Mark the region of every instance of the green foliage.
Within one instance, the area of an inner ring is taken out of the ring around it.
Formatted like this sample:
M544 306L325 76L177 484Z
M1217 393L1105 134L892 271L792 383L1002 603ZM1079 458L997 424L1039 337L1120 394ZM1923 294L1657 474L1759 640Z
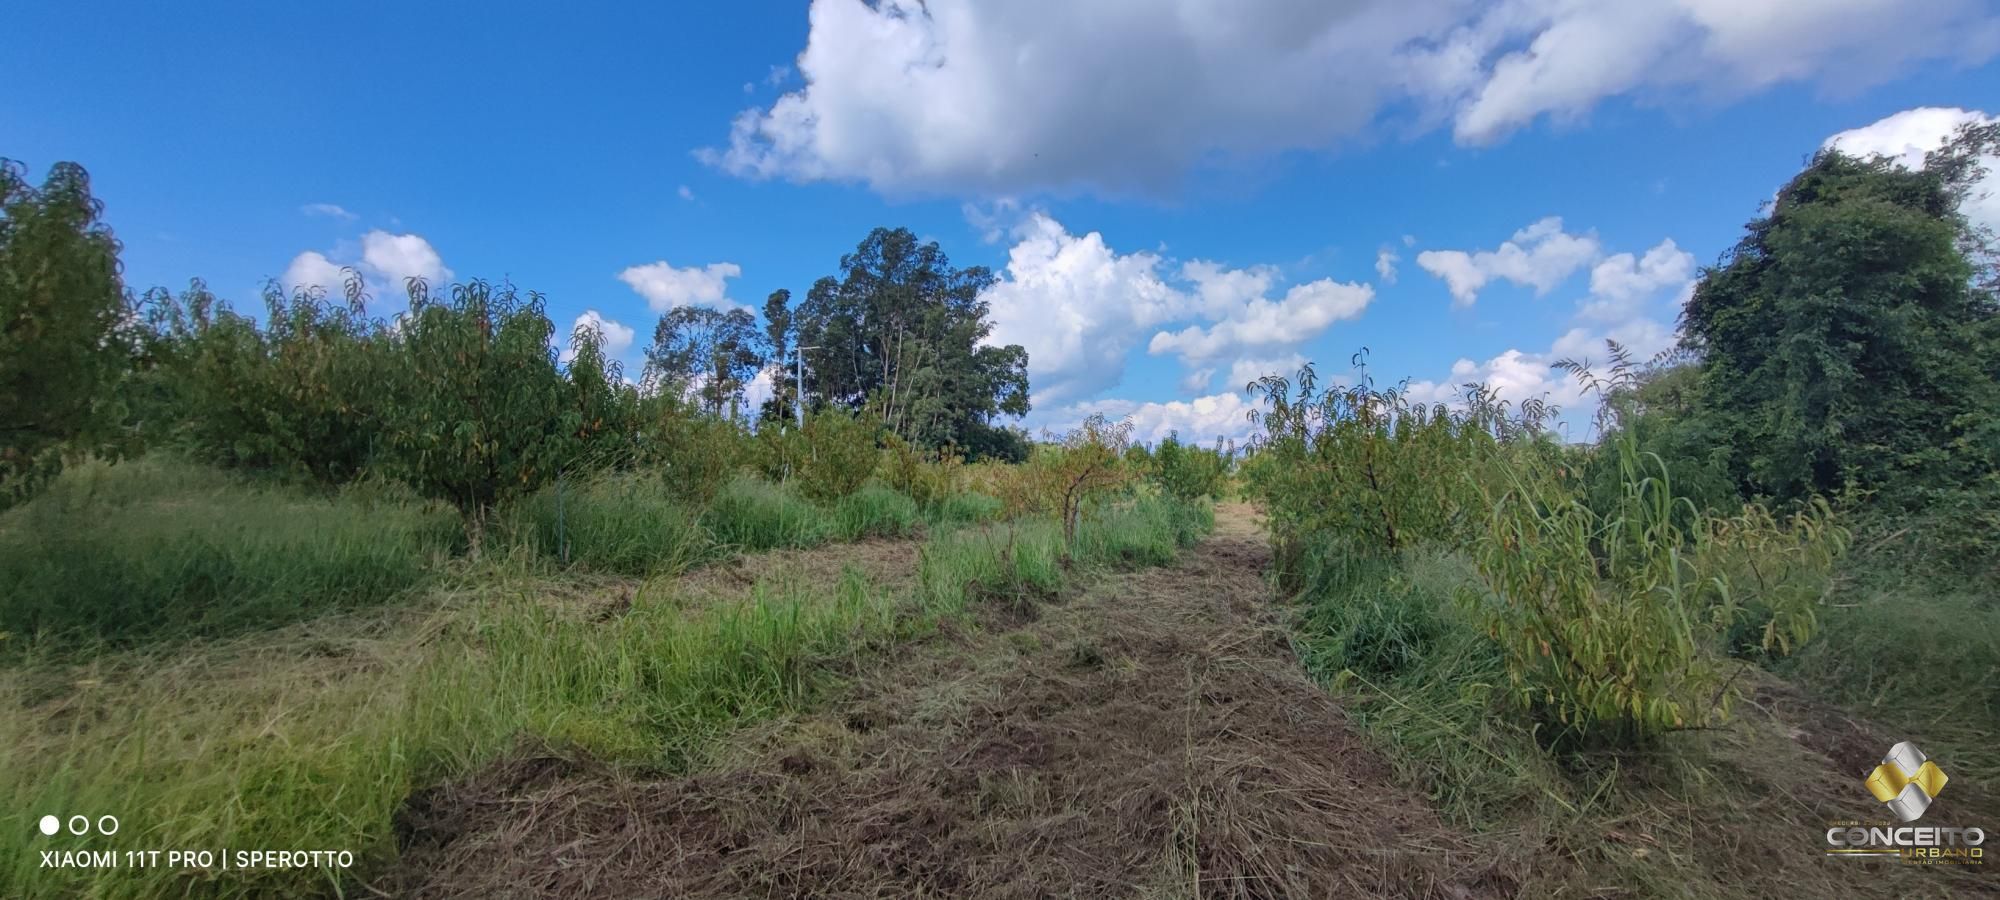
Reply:
M1731 472L1750 492L1787 500L1856 488L1886 492L1882 499L1908 505L1911 490L1964 485L2000 467L2000 384L1992 360L2000 356L2000 323L1992 295L1972 287L1974 268L1960 247L1967 229L1949 173L1937 170L1910 171L1886 160L1862 161L1826 150L1782 190L1768 216L1752 222L1724 266L1706 272L1684 314L1684 339L1705 361L1701 387L1708 427L1727 452Z
M63 451L115 449L115 429L123 417L115 407L112 389L132 365L133 345L124 323L129 313L117 258L121 247L101 218L103 205L91 195L87 173L73 162L53 165L40 189L27 183L22 165L0 157L0 510L30 496L61 469Z
M713 551L708 533L657 472L627 472L565 478L518 502L511 512L511 530L519 540L530 541L539 554L562 564L633 576L675 574L709 558Z
M448 301L432 297L420 281L412 280L409 313L400 321L397 382L410 387L394 405L386 442L390 469L423 495L454 504L475 528L490 508L512 497L533 492L552 479L573 450L582 423L564 401L564 384L548 345L553 331L539 294L519 295L511 285L494 287L480 280L451 287Z
M270 471L337 486L357 478L373 464L383 446L407 377L383 323L366 318L360 278L350 270L342 302L333 302L315 288L285 295L274 282L265 289L265 327L237 313L197 280L177 298L158 288L146 295L145 365L135 388L149 391L149 402L133 404L148 418L139 425L157 440L181 444L194 458L226 467Z
M808 452L799 462L797 473L800 490L808 497L819 502L832 502L856 492L872 476L879 459L876 442L878 428L871 417L834 410L826 410L809 416L803 432L803 440Z
M835 507L834 515L837 531L845 541L873 537L901 537L913 533L921 518L917 502L908 496L888 487L871 485L841 499Z
M1797 513L1782 527L1759 506L1727 521L1689 512L1655 457L1640 458L1629 440L1619 442L1622 494L1612 513L1602 516L1553 475L1531 469L1511 474L1507 489L1491 500L1486 534L1473 551L1487 590L1462 592L1465 607L1504 649L1513 693L1526 707L1545 711L1583 737L1635 738L1676 728L1709 726L1727 718L1741 685L1720 651L1746 611L1761 618L1758 649L1783 653L1810 637L1834 561L1846 547L1846 532L1833 524L1824 503Z
M455 523L449 512L393 495L373 501L358 494L329 500L278 487L257 488L203 469L152 457L116 465L92 463L67 473L42 496L0 518L0 631L49 645L101 640L120 644L167 637L213 636L297 621L319 614L389 602L428 582L435 559L455 549Z
M749 477L739 477L730 481L714 498L700 518L717 543L747 551L757 551L786 547L807 547L825 542L830 535L831 524L822 510L807 501L788 485L775 485Z
M683 399L672 395L657 395L640 402L639 463L658 471L672 496L691 506L706 505L745 463L747 439L740 422L702 412Z
M854 412L871 411L888 430L926 448L992 443L990 419L997 414L1024 415L1028 410L1026 352L1020 345L994 346L982 344L991 329L988 305L979 294L996 280L983 266L957 270L936 243L920 243L910 230L877 228L840 261L840 275L820 278L791 316L798 346L804 346L808 406L837 406Z
M1037 445L1027 464L1016 474L1017 484L1031 510L1054 517L1062 524L1066 542L1074 543L1087 509L1126 487L1131 474L1124 464L1124 453L1130 442L1132 424L1129 419L1113 423L1101 414L1093 414L1071 431L1052 442Z
M958 524L983 522L999 518L1003 511L1003 504L998 498L974 491L966 491L946 496L929 509L931 518L939 523Z
M692 394L707 412L735 417L748 382L765 363L763 340L752 313L744 309L719 310L709 307L685 305L671 308L658 322L651 345L647 348L646 380L661 392L677 396Z
M1156 496L1147 496L1106 510L1087 528L1079 532L1073 553L1081 560L1133 567L1167 566L1176 559L1180 548L1190 545L1213 529L1213 508L1205 501Z
M1150 479L1169 495L1184 500L1219 497L1228 472L1229 463L1220 441L1215 449L1205 449L1195 445L1180 443L1177 434L1170 434L1149 457L1141 453L1139 462ZM1127 461L1132 461L1134 454L1128 452Z
M1554 411L1538 402L1525 403L1517 416L1477 385L1471 387L1464 412L1413 403L1398 389L1377 390L1358 358L1354 386L1323 389L1310 362L1297 373L1297 397L1290 380L1270 375L1251 386L1269 403L1258 419L1266 433L1244 470L1250 493L1265 503L1270 516L1280 576L1288 587L1297 588L1296 571L1314 534L1339 534L1355 552L1394 554L1404 548L1436 543L1459 547L1470 540L1485 507L1480 485L1505 455L1522 456L1544 450L1541 425ZM1502 439L1512 439L1521 446L1503 455Z

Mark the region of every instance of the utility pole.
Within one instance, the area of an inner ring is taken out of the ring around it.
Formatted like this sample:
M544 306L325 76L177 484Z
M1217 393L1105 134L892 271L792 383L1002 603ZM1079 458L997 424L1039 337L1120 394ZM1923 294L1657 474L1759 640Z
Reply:
M796 357L796 371L797 383L795 388L796 416L798 427L802 430L804 425L805 413L805 406L803 398L803 351L811 349L820 349L819 346L800 346L795 349Z

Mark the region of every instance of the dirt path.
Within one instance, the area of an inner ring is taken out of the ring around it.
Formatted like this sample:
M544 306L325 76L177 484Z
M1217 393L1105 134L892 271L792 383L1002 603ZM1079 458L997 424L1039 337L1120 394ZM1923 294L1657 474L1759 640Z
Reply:
M1510 893L1469 845L1438 822L1422 798L1393 783L1386 762L1352 733L1325 692L1308 682L1274 623L1262 574L1269 555L1248 507L1224 506L1216 533L1171 567L1105 576L1024 623L1000 621L924 643L861 674L842 696L813 714L747 734L721 763L689 778L640 779L588 762L527 754L415 798L405 816L405 858L387 885L397 894L428 897L735 896L802 897L1487 897Z

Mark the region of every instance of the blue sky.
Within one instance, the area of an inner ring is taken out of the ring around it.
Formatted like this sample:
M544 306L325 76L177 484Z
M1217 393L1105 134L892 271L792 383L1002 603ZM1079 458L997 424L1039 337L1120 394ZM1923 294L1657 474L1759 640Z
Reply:
M1095 409L1136 418L1142 435L1240 433L1243 403L1231 376L1307 357L1337 370L1366 345L1378 376L1417 378L1419 393L1443 399L1457 381L1491 380L1513 396L1576 397L1548 362L1616 335L1645 347L1664 343L1694 267L1715 261L1765 199L1831 136L1849 131L1848 146L1897 155L1939 140L1949 125L2000 110L2000 21L1989 2L1623 0L1402 4L1073 2L812 3L658 4L641 12L608 6L28 3L9 11L10 48L0 65L0 152L41 172L54 160L82 162L124 247L128 284L180 286L196 275L246 309L265 278L313 279L355 263L385 285L400 274L501 279L544 292L561 328L587 313L637 337L622 353L634 366L659 311L676 302L758 304L774 288L802 293L875 225L901 225L941 243L959 265L988 264L1007 277L993 296L1000 336L1029 345L1037 407L1028 424L1054 427Z

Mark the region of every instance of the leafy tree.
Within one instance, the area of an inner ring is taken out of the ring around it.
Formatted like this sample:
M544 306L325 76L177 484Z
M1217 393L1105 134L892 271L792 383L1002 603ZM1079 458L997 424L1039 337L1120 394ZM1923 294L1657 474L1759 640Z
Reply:
M871 409L892 432L925 447L994 443L990 420L997 414L1022 415L1029 409L1025 348L986 346L988 306L979 296L996 279L983 267L956 269L936 243L920 243L910 230L877 228L840 261L840 274L819 279L793 317L797 342L818 348L806 353L809 401L854 410Z
M769 350L769 366L773 372L773 392L763 405L759 417L760 421L787 422L796 416L795 404L797 373L790 363L795 331L790 303L791 295L789 290L779 289L768 295L764 308L766 344Z
M569 401L549 343L554 330L538 293L521 297L510 284L496 289L482 280L451 286L448 301L432 296L420 279L411 279L410 312L399 322L397 383L407 386L389 409L388 458L396 473L422 494L453 503L464 516L475 545L487 512L504 500L535 490L552 478L574 450L582 422Z
M73 163L56 163L39 189L28 184L21 164L0 158L0 509L28 496L59 469L64 449L81 444L108 445L122 417L113 409L114 386L129 368L133 349L125 326L129 313L118 261L119 244L101 218L103 205L91 195L86 171Z
M576 463L595 468L628 464L636 459L641 399L636 388L624 382L621 364L606 356L602 349L603 333L585 323L577 327L571 337L571 357L564 375L571 412L574 417L575 429L571 436L575 440Z
M1860 160L1828 150L1783 188L1768 215L1751 223L1722 266L1706 271L1682 317L1684 345L1706 360L1699 391L1718 444L1729 448L1731 474L1751 492L1786 499L1856 487L1900 491L1970 483L2000 463L2000 326L1992 296L1974 285L1975 270L1963 249L1967 226L1957 209L1962 168L1903 169L1885 160Z
M683 306L672 309L660 319L647 352L646 377L665 392L692 393L706 410L719 414L741 402L747 383L765 363L755 317L745 309L723 311L705 307Z

